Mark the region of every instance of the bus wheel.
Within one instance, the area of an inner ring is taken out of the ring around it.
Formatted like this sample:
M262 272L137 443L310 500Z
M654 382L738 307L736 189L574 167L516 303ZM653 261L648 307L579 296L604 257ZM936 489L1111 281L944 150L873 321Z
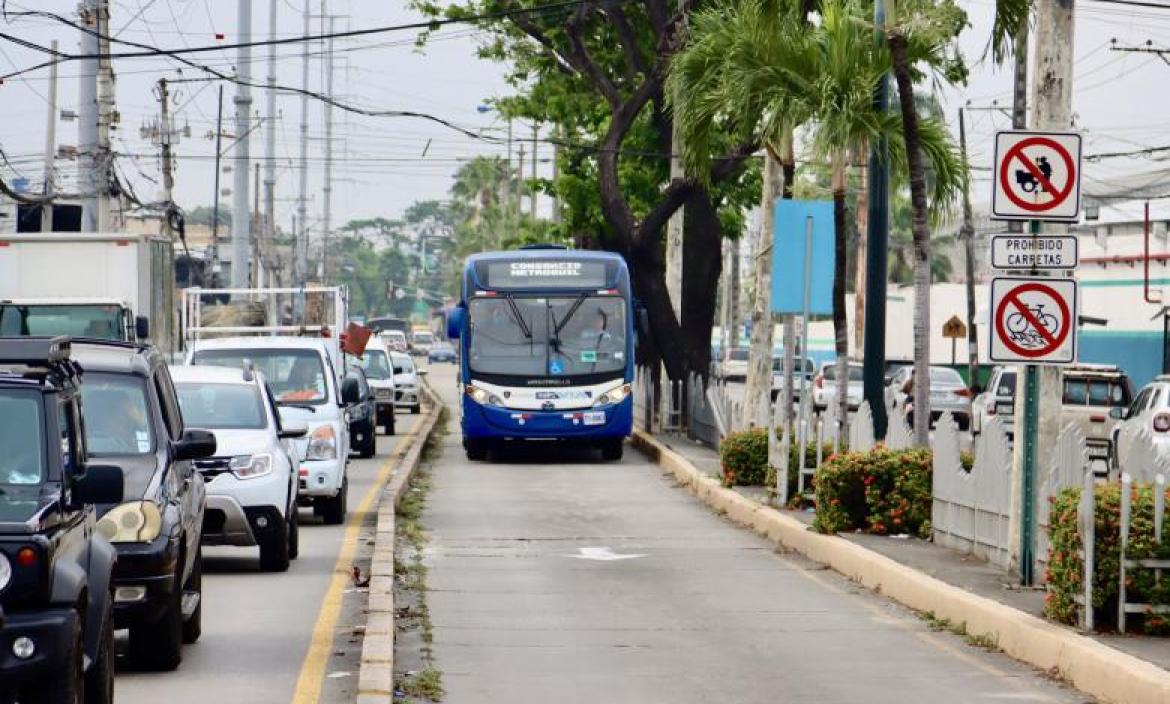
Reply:
M624 446L622 438L612 438L606 440L602 447L602 456L605 461L620 461L623 455Z
M464 447L468 461L485 461L488 456L488 448L485 442L481 440L464 440Z

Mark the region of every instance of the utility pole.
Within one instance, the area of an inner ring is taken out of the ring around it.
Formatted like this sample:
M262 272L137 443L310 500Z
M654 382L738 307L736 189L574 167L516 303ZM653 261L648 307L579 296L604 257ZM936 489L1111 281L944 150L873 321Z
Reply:
M532 219L535 221L537 217L538 195L538 189L536 185L536 181L538 177L538 125L534 123L532 129L533 141L532 139L531 172L530 210Z
M330 281L329 262L329 248L332 235L331 229L333 177L333 109L331 104L327 102L324 107L325 136L324 167L322 243L322 277L325 282ZM325 95L332 100L334 89L334 40L331 36L326 39L325 64L326 87ZM328 34L332 36L334 29L334 17L324 17L326 3L322 0L322 25L328 20Z
M504 183L503 205L504 207L504 227L506 231L512 228L511 198L512 183L513 125L513 119L509 116L507 128L507 165ZM496 240L495 245L497 249L500 246L503 233L500 233Z
M51 198L55 195L54 174L54 164L56 148L57 103L58 81L58 64L54 62L50 67L50 78L48 90L48 116L45 149L45 158L43 182L43 193L46 198L43 202L41 208L41 232L53 232L53 207ZM54 39L51 44L53 55L57 55L58 47L58 42Z
M220 209L220 189L222 148L223 96L224 88L221 82L218 88L217 115L215 139L215 165L212 221L211 230L211 261L213 269L219 260L218 232Z
M176 135L172 127L170 113L168 84L164 77L158 80L158 86L160 105L160 123L157 130L157 139L160 147L162 160L162 171L165 207L162 224L163 232L169 239L173 239L174 235L170 217L170 209L173 203L173 191L174 187L173 168L172 141Z
M252 41L252 0L238 0L238 28L240 45L237 56L237 74L240 80L234 101L236 108L236 135L233 198L232 249L231 284L233 288L247 288L249 284L249 245L251 238L251 223L249 195L250 183L250 127L252 98L248 84L251 80L251 48L246 44Z
M82 231L102 231L108 229L110 216L109 196L111 180L111 161L109 134L114 120L113 99L113 78L108 55L109 0L83 0L81 21L85 28L81 37L81 53L89 58L82 60L79 82L79 181L84 196L82 226Z
M308 236L307 213L308 189L308 126L309 104L308 94L310 70L309 42L301 41L302 77L301 116L299 130L300 134L299 155L299 185L296 218L297 225L295 247L295 286L304 287L308 281ZM311 31L311 18L309 2L305 1L303 13L303 36L308 36Z
M969 380L969 386L973 388L978 384L979 368L976 320L974 246L974 228L970 189L969 167L965 120L965 110L960 107L959 114L960 142L962 160L968 176L964 178L963 201L963 222L961 228L961 236L964 241L966 280Z
M275 216L276 150L276 71L277 9L277 0L269 0L269 35L267 89L267 121L265 139L264 220L262 231L265 240L270 247L275 240L276 223Z
M525 153L523 141L518 146L517 187L515 197L515 207L517 231L522 223L522 205L524 193L524 186L523 181L524 173Z
M864 396L873 415L875 438L885 438L887 426L887 417L884 399L884 377L886 330L889 206L889 151L887 141L882 137L871 144L868 172L868 191L869 205L867 247L864 340ZM886 16L884 0L874 0L875 41L884 42ZM876 110L883 112L889 110L889 78L885 75L875 91L874 104Z
M1047 450L1056 446L1060 427L1060 413L1062 398L1060 367L1024 365L1023 393L1016 393L1016 418L1022 419L1013 455L1013 494L1010 535L1019 547L1016 557L1021 584L1029 586L1033 582L1036 523L1036 490L1041 447ZM1074 33L1074 0L1038 0L1035 5L1036 48L1032 84L1033 99L1031 129L1047 131L1068 131L1071 127ZM1032 233L1040 233L1040 222L1032 221Z
M253 285L258 287L264 285L262 279L264 251L264 230L262 221L263 215L260 209L260 179L261 165L257 162L254 166L254 189L253 218L251 243L252 247L252 264L250 268L250 274Z
M558 125L553 128L553 138L552 181L554 185L554 191L552 218L553 223L560 224L562 220L562 209L561 200L559 194L555 189L555 185L559 176L559 164L560 146L559 141L560 129Z

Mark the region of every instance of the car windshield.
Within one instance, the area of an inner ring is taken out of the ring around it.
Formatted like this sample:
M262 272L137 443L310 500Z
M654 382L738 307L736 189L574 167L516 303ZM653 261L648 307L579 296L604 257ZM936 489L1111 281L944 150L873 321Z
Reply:
M410 374L415 372L413 359L408 355L400 353L393 353L391 357L393 364L395 375L404 374Z
M626 301L610 296L577 296L573 297L498 297L473 299L469 307L470 324L468 356L472 372L530 377L555 377L618 372L626 368Z
M417 343L427 344L433 342L433 337L432 333L426 332L416 332L413 336L414 341Z
M863 369L860 365L849 365L848 372L848 380L851 382L861 382L864 380ZM827 381L831 381L836 380L837 370L836 364L827 365L823 370L823 378Z
M42 406L39 393L27 390L11 389L0 389L0 447L3 451L0 455L0 485L38 485L45 479L45 466Z
M0 304L0 337L68 335L74 337L113 340L124 339L125 321L123 309L116 305L90 304L60 304L30 305Z
M83 411L87 447L90 455L147 455L155 450L153 427L146 395L146 382L143 378L127 374L97 373L87 373L82 387Z
M1014 373L1006 373L1002 374L998 382L997 388L995 390L995 394L999 396L1014 397L1016 386L1016 374Z
M957 371L947 368L930 368L930 378L931 384L943 384L961 386L965 385L962 378Z
M384 380L389 379L392 375L391 365L386 352L380 349L367 349L363 355L361 365L366 375L367 379L374 380Z
M267 427L267 419L263 409L261 396L257 388L250 384L206 383L184 383L175 383L181 409L185 422L191 426L210 429L262 429Z
M807 358L803 360L794 360L794 371L799 373L803 370L803 374L810 375L815 373L815 367L813 362ZM784 369L784 357L773 357L773 373L783 373Z
M727 357L729 361L749 361L749 350L742 348L733 348L728 351L728 355Z
M278 402L284 404L298 404L321 405L329 399L324 364L317 350L307 349L250 348L245 349L213 349L196 351L192 358L192 364L234 367L239 368L249 359L266 377Z

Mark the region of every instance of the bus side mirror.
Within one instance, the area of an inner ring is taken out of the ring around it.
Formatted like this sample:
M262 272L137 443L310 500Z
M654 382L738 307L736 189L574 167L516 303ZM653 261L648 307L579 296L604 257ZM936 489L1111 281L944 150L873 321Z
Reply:
M139 342L145 341L149 337L150 329L149 319L144 316L137 316L135 319L135 333Z
M449 339L459 339L462 330L466 321L467 309L462 306L456 306L449 312L447 324L447 334Z

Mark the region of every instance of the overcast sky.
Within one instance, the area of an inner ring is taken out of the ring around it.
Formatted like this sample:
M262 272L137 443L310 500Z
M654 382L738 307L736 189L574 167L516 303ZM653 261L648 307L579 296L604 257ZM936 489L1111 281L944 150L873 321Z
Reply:
M1170 37L1170 12L1081 0L1077 14L1074 110L1088 153L1169 145L1170 67L1155 55L1122 54L1110 50L1112 39L1125 46ZM336 42L335 92L341 100L372 109L394 109L430 113L464 127L503 138L503 125L491 112L479 113L477 106L508 91L501 66L475 58L476 34L457 25L438 32L424 50L414 48L414 30ZM505 147L465 137L449 129L417 119L355 116L336 110L334 225L359 217L397 217L412 201L445 197L458 162L482 153L504 153ZM237 39L236 0L113 0L111 25L118 37L168 48L214 44L219 32L227 43ZM158 113L153 87L158 78L200 75L189 67L180 74L174 61L153 58L117 60L117 102L123 120L113 147L127 156L119 161L122 172L145 201L158 196L159 161L153 145L139 137L139 127ZM48 69L0 84L0 144L19 173L0 167L5 178L21 175L39 183L47 117ZM189 124L193 135L177 147L176 199L187 208L212 202L213 144L217 84L183 85L176 100L179 125ZM946 94L945 104L950 121L968 100L973 108L1011 105L1011 73L983 62L994 0L964 1L973 25L960 39L973 69L969 87ZM301 99L283 94L278 101L278 221L288 229L295 204ZM327 13L339 15L337 29L394 25L419 19L403 0L344 0L327 3ZM47 19L11 19L3 30L44 46L57 39L66 52L78 51L78 32ZM994 111L974 110L969 117L969 138L974 166L990 166L993 131L1010 126L1007 117ZM310 220L320 217L324 133L322 104L310 102ZM1114 159L1089 167L1088 177L1101 179L1160 167L1150 159ZM303 0L277 0L279 36L300 35ZM298 87L302 78L298 46L279 48L278 82ZM31 65L42 59L41 54L0 39L0 70ZM44 9L75 18L77 0L6 0L7 10ZM60 108L77 109L77 64L61 66ZM228 72L236 65L235 51L199 55L198 60ZM254 30L258 38L268 33L268 1L253 1ZM65 145L77 144L77 122L58 121L58 142ZM253 80L264 80L266 48L253 49ZM232 131L234 85L225 86L225 131ZM68 185L75 185L75 163L58 160L57 169ZM310 88L320 91L322 72L320 57L314 55ZM987 201L988 183L982 179L975 182L975 201ZM264 112L264 92L254 90L254 109ZM253 141L252 155L263 155L263 141ZM321 15L320 2L311 2L313 15ZM231 174L224 174L223 187L231 187ZM549 163L540 163L541 173L548 173Z

